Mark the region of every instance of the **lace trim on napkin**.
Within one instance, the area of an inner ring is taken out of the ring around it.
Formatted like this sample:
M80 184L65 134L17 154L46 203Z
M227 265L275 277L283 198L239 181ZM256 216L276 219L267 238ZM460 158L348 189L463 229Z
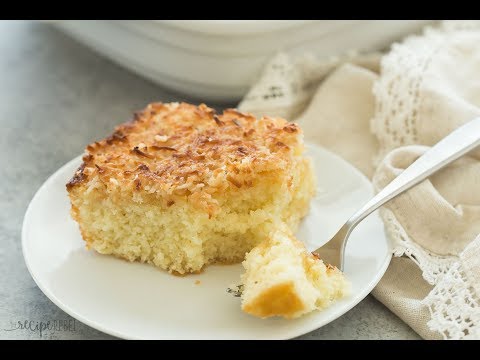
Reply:
M346 62L363 65L377 71L374 67L380 57L380 53L360 54L353 50L340 56L332 56L320 60L309 54L304 55L293 59L285 53L279 53L271 59L264 69L262 74L238 106L241 111L247 111L259 116L263 115L280 116L290 119L296 117L305 109L322 80L336 68Z
M440 256L430 252L413 241L398 221L392 211L386 208L382 208L379 212L384 223L387 234L394 241L393 255L397 257L407 256L421 268L423 278L430 284L432 285L436 284L439 277L447 273L451 265L458 260L458 256Z
M417 133L417 111L421 104L419 93L425 73L436 54L444 46L446 34L456 31L472 31L480 29L480 21L457 21L453 20L443 22L440 27L426 27L422 36L415 35L408 37L401 43L397 43L392 46L390 53L382 58L381 65L381 76L372 89L376 99L375 114L371 121L371 130L378 137L380 149L373 162L377 165L390 150L401 146L418 144Z
M480 339L480 333L480 300L475 291L470 285L463 268L460 262L455 262L423 301L421 302L428 307L431 315L431 320L427 323L431 330L440 332L445 339Z
M378 81L374 84L373 91L376 101L375 114L371 121L371 129L379 141L379 150L373 162L377 165L385 157L387 153L395 148L407 145L418 144L417 133L417 110L420 104L419 90L422 84L423 76L436 53L442 46L444 42L444 37L440 36L437 30L427 28L423 36L414 36L407 38L402 44L394 44L390 53L383 58L381 63L382 71L381 76Z
M372 89L376 99L375 114L371 121L371 129L379 141L380 149L373 163L377 164L388 152L397 147L418 143L417 134L417 109L421 106L419 92L424 75L436 53L442 49L447 33L459 30L463 31L480 30L479 21L447 21L442 23L440 29L426 28L422 36L411 36L401 43L393 45L391 52L382 59L382 71L381 76ZM457 256L439 256L428 251L414 242L390 210L382 209L381 213L388 235L394 242L393 256L406 256L416 263L422 271L423 278L434 287L429 295L424 299L424 303L429 309L432 317L428 324L431 330L440 332L445 339L480 338L480 324L479 299L467 278Z

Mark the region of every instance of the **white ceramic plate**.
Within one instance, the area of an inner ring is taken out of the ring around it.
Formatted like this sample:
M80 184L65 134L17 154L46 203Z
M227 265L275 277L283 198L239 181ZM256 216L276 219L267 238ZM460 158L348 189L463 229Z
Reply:
M99 330L122 338L137 339L284 339L298 336L318 328L339 317L361 301L373 288L384 274L391 257L382 222L376 214L372 214L353 233L346 249L346 275L352 283L352 294L322 312L315 312L296 320L273 319L261 320L240 311L240 300L227 293L225 288L238 280L242 265L209 266L203 274L177 277L145 264L131 263L85 250L77 225L70 217L68 200L65 185L82 160L79 156L61 168L44 183L32 200L25 215L22 236L24 258L31 275L43 292L59 307L80 321ZM344 220L372 195L372 186L361 173L337 156L318 147L310 146L309 152L313 159L318 179L318 193L312 204L310 214L304 221L298 235L312 250L331 236Z

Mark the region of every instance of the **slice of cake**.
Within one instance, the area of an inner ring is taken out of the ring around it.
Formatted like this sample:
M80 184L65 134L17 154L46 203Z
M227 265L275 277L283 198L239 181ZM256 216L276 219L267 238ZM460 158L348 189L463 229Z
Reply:
M327 308L331 303L347 294L350 287L342 272L335 267L328 265L307 251L303 243L295 239L288 228L280 226L278 230L273 231L268 239L253 249L247 255L243 265L246 271L241 278L241 288L242 310L252 315L263 318L274 316L282 316L289 319L298 317L314 310Z
M315 186L310 162L304 155L303 135L298 125L279 118L259 118L230 109L221 114L203 105L153 103L136 115L131 122L118 126L113 134L105 139L88 145L81 166L67 185L73 218L77 221L87 246L103 254L110 254L132 261L147 262L174 273L182 274L200 271L206 264L242 262L246 253L266 237L276 224L285 222L293 231L308 210Z

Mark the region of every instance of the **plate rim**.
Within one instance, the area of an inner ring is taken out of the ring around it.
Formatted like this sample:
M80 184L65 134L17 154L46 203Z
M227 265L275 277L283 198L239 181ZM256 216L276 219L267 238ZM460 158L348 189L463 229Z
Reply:
M72 309L66 304L58 299L56 295L46 287L40 279L36 277L30 265L26 243L26 234L31 215L32 205L39 195L42 190L53 181L54 177L65 168L71 166L72 163L80 163L83 156L82 154L75 157L60 167L49 176L36 191L29 203L24 216L22 224L21 238L23 259L30 275L43 294L64 312L81 322L93 328L106 334L114 336L121 339L142 340L145 338L125 334L105 326L78 313ZM393 254L391 250L391 242L386 232L384 234L387 244L387 252L382 264L375 276L362 290L355 295L346 307L342 309L341 314L333 313L326 317L320 322L313 323L312 326L303 327L301 331L296 335L292 336L288 335L275 338L282 340L295 338L320 328L337 319L344 315L354 307L367 296L368 296L384 275L392 258ZM332 157L348 166L359 177L363 183L372 188L372 184L364 174L353 165L338 155L319 145L307 142L304 144L308 152L308 147L315 147ZM158 339L170 339L165 336Z

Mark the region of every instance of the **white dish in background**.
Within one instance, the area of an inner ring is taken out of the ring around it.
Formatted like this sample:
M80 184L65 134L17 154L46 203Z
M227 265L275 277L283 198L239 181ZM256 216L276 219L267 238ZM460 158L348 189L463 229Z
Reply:
M342 54L350 50L367 51L382 49L392 42L407 34L418 30L424 25L433 22L426 20L316 20L290 20L268 21L242 20L200 20L196 21L180 20L108 21L82 20L60 20L51 22L60 29L114 61L139 74L160 84L206 101L237 101L244 95L259 73L267 60L280 50L295 54L309 52L321 58Z
M391 253L380 218L374 213L361 223L352 234L346 249L346 275L352 283L352 294L322 312L315 312L295 320L273 318L262 320L243 313L240 308L240 300L227 293L225 288L238 281L242 269L241 265L209 266L203 274L176 277L149 265L129 262L85 250L77 225L69 215L70 206L65 186L81 162L81 158L77 157L54 173L36 193L27 210L23 223L22 240L24 258L32 277L43 292L58 306L76 319L99 330L119 337L131 339L284 339L298 336L318 328L339 317L361 301L373 288L384 274L391 258ZM318 147L309 146L309 154L313 158L318 180L318 192L312 204L310 213L303 222L298 235L312 250L330 237L351 214L373 195L371 184L359 171L337 156Z

